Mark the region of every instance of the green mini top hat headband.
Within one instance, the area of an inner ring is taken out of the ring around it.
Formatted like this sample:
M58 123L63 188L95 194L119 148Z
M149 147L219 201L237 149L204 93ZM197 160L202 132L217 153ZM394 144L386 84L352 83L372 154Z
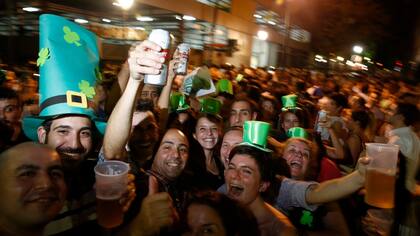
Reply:
M204 113L213 115L217 117L218 118L222 119L222 118L219 113L220 113L221 108L222 104L220 101L214 98L205 98L200 100L200 113Z
M42 14L39 19L40 25L40 50L37 62L40 74L39 85L40 101L40 112L39 116L24 117L23 122L23 129L26 135L33 140L37 140L37 129L45 121L57 117L72 115L80 115L89 117L95 124L99 131L103 134L105 130L106 123L97 119L93 110L89 108L95 94L95 88L96 81L101 79L98 65L99 63L99 52L96 35L77 24L55 15L47 14Z
M282 111L290 111L299 110L302 108L297 107L297 95L294 94L290 94L282 97L282 104L283 106Z
M171 111L179 112L183 112L189 109L191 107L187 104L185 95L179 92L173 92L171 95L170 99L170 103Z
M309 140L309 135L307 131L303 128L299 127L292 127L294 128L290 128L287 132L287 136L290 138L298 138L302 139Z
M244 122L243 131L243 142L238 145L242 145L254 147L265 152L271 152L273 151L267 148L266 149L267 143L267 138L271 129L271 124L267 123L268 122L256 121L246 121Z
M222 79L218 81L216 85L217 93L227 93L233 95L233 89L231 81L230 81L226 79Z

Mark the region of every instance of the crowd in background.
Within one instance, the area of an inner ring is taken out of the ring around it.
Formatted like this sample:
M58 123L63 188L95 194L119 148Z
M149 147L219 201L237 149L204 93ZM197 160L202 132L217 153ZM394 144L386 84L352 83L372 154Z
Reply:
M102 69L102 82L96 85L92 107L98 117L108 121L108 127L103 140L98 136L91 148L86 148L81 140L80 145L87 153L85 158L93 162L115 159L127 161L135 178L136 198L126 212L126 227L117 231L134 235L260 235L415 235L420 232L419 198L420 194L419 151L420 120L419 109L420 83L407 82L391 76L377 75L361 72L323 72L301 68L288 68L284 69L237 67L228 64L208 67L214 84L224 83L229 85L206 97L219 101L222 107L216 112L203 110L203 98L181 94L184 76L169 73L166 85L162 87L135 83L133 64L130 59L121 66L104 65ZM365 156L366 142L397 143L400 147L399 173L396 181L395 206L393 210L372 207L363 202L363 187L325 201L310 194L319 192L316 184L345 178L358 171L360 159ZM21 121L24 116L38 115L38 81L29 67L17 69L3 67L0 92L0 143L3 159L18 144L29 141L22 129ZM252 119L272 124L266 147L274 151L269 155L239 144L243 142L243 124ZM92 227L84 217L85 211L71 213L85 220L73 219L72 228L87 233ZM75 191L68 182L70 195L66 201L77 199L92 186L87 183ZM172 147L178 158L169 163L159 163L156 156L172 155ZM289 131L301 127L304 134L295 138ZM286 195L293 193L288 201L302 204L285 204ZM306 199L291 199L303 192ZM152 208L163 202L172 207L164 207ZM205 224L199 220L211 218L211 224ZM256 168L243 167L244 162ZM169 192L170 198L158 192ZM26 144L27 151L35 147ZM321 119L320 111L327 115ZM86 174L82 170L78 175Z

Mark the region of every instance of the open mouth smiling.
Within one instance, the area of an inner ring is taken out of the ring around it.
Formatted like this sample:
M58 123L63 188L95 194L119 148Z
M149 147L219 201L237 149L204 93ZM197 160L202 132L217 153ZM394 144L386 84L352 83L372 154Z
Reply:
M181 166L181 162L179 161L168 161L170 162L166 162L166 166L167 165L170 167L177 167Z
M302 162L298 160L294 160L290 162L290 167L294 169L302 169L303 164L302 163Z
M244 189L244 187L240 185L236 184L230 184L229 187L229 193L231 196L238 197L243 193Z

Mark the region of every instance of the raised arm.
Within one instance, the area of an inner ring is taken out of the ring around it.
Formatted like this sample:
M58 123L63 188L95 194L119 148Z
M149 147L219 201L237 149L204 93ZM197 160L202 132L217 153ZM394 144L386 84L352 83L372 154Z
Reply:
M168 71L167 82L163 88L159 97L158 104L159 109L168 109L169 107L169 102L172 85L174 79L176 75L175 69L176 70L179 59L178 51L176 50L174 54L173 59L169 62Z
M169 105L170 95L172 88L172 84L176 75L176 71L177 65L179 61L179 57L178 50L176 50L174 54L173 59L169 62L168 71L167 82L163 88L159 97L158 103L158 107L160 112L159 121L159 127L161 127L160 131L161 131L162 134L164 132L166 127L169 114Z
M337 130L341 130L342 128L340 123L336 122L332 123L331 118L327 117L326 116L325 121L320 121L318 126L328 129L332 143L333 146L325 146L327 153L328 157L332 158L333 159L344 159L345 157L345 150L343 145L340 141L340 138L337 132Z
M143 82L144 74L159 74L164 58L157 54L161 48L155 43L148 41L144 41L130 51L128 60L129 72L129 77L127 85L122 95L110 116L105 134L103 148L106 159L121 159L125 158L125 146L130 135L131 130L132 116L136 99L136 95L139 88Z
M357 170L346 176L336 179L331 180L315 185L306 192L306 200L307 204L320 204L329 202L337 200L349 195L355 192L359 189L364 186L365 178L366 166L369 161L367 158L360 158L358 165Z
M345 159L345 152L344 147L341 143L338 136L337 135L335 129L329 127L328 130L330 134L331 139L333 146L334 147L326 147L327 151L327 155L331 158L336 159Z

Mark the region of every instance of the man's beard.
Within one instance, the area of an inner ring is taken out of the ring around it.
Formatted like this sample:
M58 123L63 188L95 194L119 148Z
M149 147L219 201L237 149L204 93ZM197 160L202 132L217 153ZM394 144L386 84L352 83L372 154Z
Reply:
M82 147L78 148L63 147L59 147L55 149L60 155L63 165L65 169L69 168L73 168L78 165L85 159L83 155L84 154L86 153L86 149ZM66 154L80 154L80 158L76 158Z

